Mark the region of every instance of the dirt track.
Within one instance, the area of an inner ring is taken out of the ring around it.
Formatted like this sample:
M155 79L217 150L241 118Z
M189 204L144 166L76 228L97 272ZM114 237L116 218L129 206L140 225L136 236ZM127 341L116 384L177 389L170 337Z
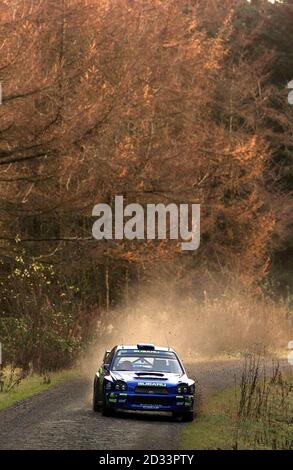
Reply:
M109 418L102 417L100 413L94 413L91 408L91 395L92 383L85 379L79 379L58 386L40 394L27 399L0 413L0 449L147 449L178 449L180 431L185 424L181 422L174 422L171 418L159 416L124 414ZM197 377L201 385L203 398L209 394L233 384L235 375L240 371L240 361L224 361L222 362L209 362L194 364L186 367L191 377Z

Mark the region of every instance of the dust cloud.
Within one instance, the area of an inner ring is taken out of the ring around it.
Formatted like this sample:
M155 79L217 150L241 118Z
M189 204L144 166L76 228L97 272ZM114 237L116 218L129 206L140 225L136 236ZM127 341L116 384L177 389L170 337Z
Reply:
M252 349L265 349L269 351L284 350L292 334L292 319L290 324L287 308L264 300L256 300L247 296L233 293L216 298L199 301L189 297L176 296L172 293L167 296L165 292L145 293L140 292L139 297L126 306L113 309L109 312L102 315L97 323L96 340L87 353L83 362L85 370L92 373L100 365L105 350L110 349L117 344L129 345L145 342L174 348L185 362L192 362L209 356L218 357L223 354L238 355Z

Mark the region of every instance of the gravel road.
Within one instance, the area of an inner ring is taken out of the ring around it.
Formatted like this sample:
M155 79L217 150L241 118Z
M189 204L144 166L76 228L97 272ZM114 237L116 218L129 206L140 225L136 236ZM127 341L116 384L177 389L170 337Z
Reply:
M178 449L180 431L186 423L180 422L174 422L171 417L129 414L120 414L114 417L102 417L100 413L94 413L91 408L91 396L92 382L83 378L59 385L47 391L29 398L0 413L0 449L107 449L112 450L117 449L174 450ZM203 399L209 394L233 384L235 375L239 373L241 367L239 361L220 361L193 364L187 365L187 371L191 377L197 377L201 386Z

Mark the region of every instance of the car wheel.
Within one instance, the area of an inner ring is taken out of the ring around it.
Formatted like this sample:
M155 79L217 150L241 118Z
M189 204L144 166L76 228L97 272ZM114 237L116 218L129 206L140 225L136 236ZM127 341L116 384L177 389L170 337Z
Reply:
M175 421L176 420L182 416L182 414L176 411L173 411L172 413L172 417Z
M97 401L95 395L93 398L93 411L95 412L99 412L101 408L98 402Z
M100 411L101 407L97 398L97 394L95 389L95 385L94 387L93 394L93 411L96 412Z
M183 412L177 412L175 411L172 413L173 419L178 420L176 419L181 419L186 422L190 422L193 421L194 417L194 412L192 409L191 411L187 411L182 413Z
M113 416L113 411L110 407L103 405L102 408L102 415L106 417Z
M182 415L184 421L188 422L192 422L194 419L194 412L192 411L188 411L184 413L183 416Z

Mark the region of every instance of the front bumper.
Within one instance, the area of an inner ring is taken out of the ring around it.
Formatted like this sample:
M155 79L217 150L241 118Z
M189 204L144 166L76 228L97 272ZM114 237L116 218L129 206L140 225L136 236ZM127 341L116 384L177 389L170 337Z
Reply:
M168 394L164 395L154 394L139 394L132 392L114 392L110 392L106 394L106 402L109 407L116 409L139 411L160 411L173 412L171 411L182 412L193 410L194 400L194 395L184 395Z

